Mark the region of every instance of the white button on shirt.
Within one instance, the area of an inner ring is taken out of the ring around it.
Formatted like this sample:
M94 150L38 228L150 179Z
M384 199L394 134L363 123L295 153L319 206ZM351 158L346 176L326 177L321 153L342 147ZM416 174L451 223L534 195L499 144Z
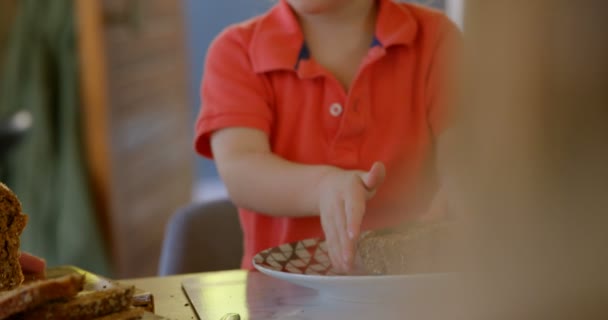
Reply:
M335 117L337 117L341 115L343 111L343 108L341 104L337 103L332 103L329 110L331 115Z

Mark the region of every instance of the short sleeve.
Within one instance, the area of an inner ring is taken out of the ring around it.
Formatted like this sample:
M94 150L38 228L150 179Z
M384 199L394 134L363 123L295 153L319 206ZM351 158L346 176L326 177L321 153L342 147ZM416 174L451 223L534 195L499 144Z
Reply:
M220 129L231 127L244 127L257 129L270 133L273 115L269 101L269 91L264 83L263 76L254 72L249 54L247 49L248 45L244 35L240 34L238 29L228 29L218 36L213 42L208 50L201 88L201 108L196 122L194 148L200 154L209 158L213 157L210 144L210 140L212 133Z
M461 34L457 26L444 16L439 28L436 48L434 51L428 78L427 87L428 115L430 129L433 136L436 139L446 130L453 117L457 103L458 81L459 69L461 53Z

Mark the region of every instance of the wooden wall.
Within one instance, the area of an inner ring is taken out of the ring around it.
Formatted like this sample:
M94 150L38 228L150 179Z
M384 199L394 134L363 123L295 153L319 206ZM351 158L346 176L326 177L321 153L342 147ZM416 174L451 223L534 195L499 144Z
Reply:
M168 218L176 208L190 201L193 176L192 163L194 155L191 146L190 107L187 95L187 63L182 1L166 0L79 0L77 7L82 70L83 103L86 113L85 122L88 156L99 210L112 255L117 277L136 277L156 274L165 225Z
M0 3L0 74L2 69L2 61L4 61L5 52L10 28L14 18L17 13L17 0L2 0Z

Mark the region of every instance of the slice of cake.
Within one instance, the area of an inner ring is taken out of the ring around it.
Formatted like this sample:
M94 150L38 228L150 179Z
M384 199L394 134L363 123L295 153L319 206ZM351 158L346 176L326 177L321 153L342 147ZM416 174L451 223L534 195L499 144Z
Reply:
M436 221L434 222L426 222L412 223L399 228L377 230L364 232L358 241L355 262L355 270L359 274L386 275L443 272L446 268L446 247L448 239L450 223L445 221Z
M13 192L4 184L0 183L0 291L9 290L17 287L23 282L24 278L21 267L19 263L19 250L20 242L19 238L27 222L27 216L21 213L21 204Z

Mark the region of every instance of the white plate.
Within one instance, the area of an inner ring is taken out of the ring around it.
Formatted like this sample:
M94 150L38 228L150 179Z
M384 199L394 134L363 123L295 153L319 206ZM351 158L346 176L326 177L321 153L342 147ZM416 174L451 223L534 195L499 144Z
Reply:
M318 290L320 294L343 300L355 302L391 302L399 301L418 302L436 298L447 289L448 281L448 274L441 273L429 274L394 275L340 275L334 271L330 263L325 242L320 239L307 239L264 250L256 255L253 259L253 264L256 269L269 276L280 279L302 286Z

